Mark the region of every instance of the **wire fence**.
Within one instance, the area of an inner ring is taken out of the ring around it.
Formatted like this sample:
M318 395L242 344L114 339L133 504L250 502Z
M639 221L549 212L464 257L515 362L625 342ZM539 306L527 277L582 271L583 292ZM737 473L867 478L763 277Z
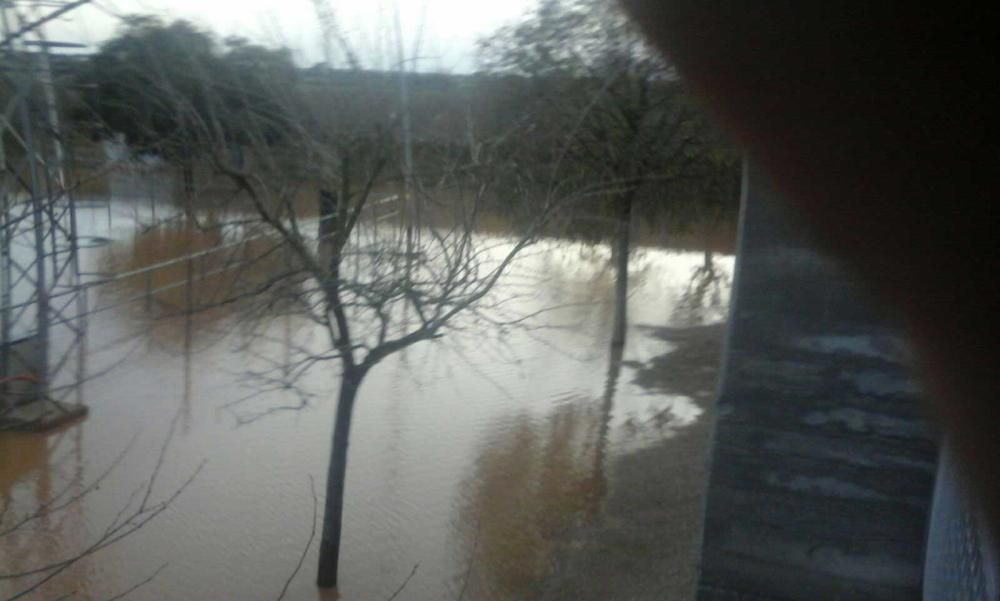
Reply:
M996 547L977 512L971 509L965 499L954 468L955 464L946 445L940 459L929 526L924 581L923 601L1000 601L1000 572L998 568Z

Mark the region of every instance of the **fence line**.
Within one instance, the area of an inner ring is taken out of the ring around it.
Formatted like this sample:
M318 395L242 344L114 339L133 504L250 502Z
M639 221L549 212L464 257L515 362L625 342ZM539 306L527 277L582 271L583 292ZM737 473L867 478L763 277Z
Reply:
M145 289L142 293L105 305L95 307L71 316L62 315L60 321L66 323L83 319L92 315L144 300L146 309L151 311L153 299L156 294L183 287L229 271L245 264L241 262L232 262L208 272L203 272L195 276L153 288L152 283L152 273L167 268L184 264L192 265L195 260L245 245L250 242L273 237L272 233L262 233L181 256L85 282L80 281L62 290L53 290L49 295L49 301L86 293L93 289L139 276L145 276ZM34 298L7 306L6 310L13 312L32 307L37 303ZM399 194L393 194L369 203L368 208L373 208L399 200ZM378 222L396 215L398 210L389 214L380 216L375 220Z

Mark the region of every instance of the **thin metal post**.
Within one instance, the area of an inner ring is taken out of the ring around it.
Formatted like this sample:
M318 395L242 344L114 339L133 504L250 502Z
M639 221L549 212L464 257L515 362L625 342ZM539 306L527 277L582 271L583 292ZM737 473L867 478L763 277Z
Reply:
M10 238L9 233L8 196L5 189L0 189L0 411L6 409L5 402L8 388L7 379L10 374L9 370L11 335L11 307L12 301L11 288L12 284L11 273ZM4 159L2 143L0 143L0 161ZM2 139L4 124L0 123L0 139Z
M186 290L186 314L190 316L193 312L194 302L194 259L190 258L186 263L186 279L187 283ZM190 328L190 322L186 326Z
M413 251L413 230L418 216L416 210L415 197L412 193L413 158L412 149L412 133L406 59L405 55L402 29L398 5L395 11L395 31L397 38L398 70L400 93L404 186L402 198L402 204L406 235L407 254L411 255Z
M190 430L191 414L192 366L191 359L192 349L194 298L194 258L186 261L186 276L187 280L186 295L184 352L184 388L182 400L182 426L185 433Z
M16 131L8 120L0 117L0 165L6 165L2 134L9 131L24 147L30 177L28 182L30 197L24 202L0 189L0 301L0 335L6 372L11 368L6 356L14 354L9 347L25 312L35 307L34 345L36 352L27 365L37 379L36 395L42 399L55 392L51 387L57 373L68 362L75 343L78 352L77 381L82 383L85 373L85 352L87 298L79 263L79 233L73 193L68 189L68 170L71 163L60 121L50 51L54 47L81 47L77 44L47 41L43 29L44 24L85 4L87 0L70 2L29 23L21 23L12 34L8 11L14 4L9 0L0 0L0 15L3 37L0 42L6 58L21 65L15 103L24 131ZM34 238L33 262L20 265L11 247L18 235L31 235L18 224L30 213ZM59 325L64 325L77 335L77 340L65 349L52 347L51 332ZM61 309L54 310L53 298L67 294L77 294L77 316L63 316ZM14 304L16 282L35 288L32 296L22 303ZM67 291L59 292L56 287L64 285L63 276L68 270L73 279ZM42 96L32 97L32 91L37 84ZM27 47L36 47L40 50L32 57ZM30 277L14 279L16 270ZM24 211L23 215L12 215L14 211ZM28 33L37 39L25 40ZM60 204L65 194L67 205ZM26 308L15 312L18 306Z
M46 396L48 384L49 305L47 276L45 266L45 229L42 217L43 209L40 191L37 157L35 149L33 129L26 98L22 97L18 102L24 129L24 136L29 166L35 247L36 289L36 334L39 344L40 365L35 366L40 398Z
M68 188L64 188L63 193L67 198L70 224L70 245L73 288L76 292L76 303L77 361L76 386L76 401L78 405L82 405L84 396L84 383L86 379L87 365L87 356L89 291L84 285L83 278L80 267L79 230L76 212L76 200L72 184ZM70 148L64 155L67 169L71 174L75 173L75 156Z
M7 379L10 375L10 346L13 342L11 338L12 318L12 276L13 262L10 249L12 238L10 231L10 200L5 186L0 189L0 201L2 208L0 215L0 284L0 369L0 377L3 381L0 385L0 410L7 409L6 401L9 388ZM4 114L0 113L0 168L6 168L6 156L4 142L6 131L9 125ZM6 0L0 0L0 31L6 40L10 34ZM12 55L13 43L8 40L0 50L5 50Z
M70 180L76 169L75 156L71 148L66 148L62 143L62 138L66 135L65 130L58 118L58 112L55 105L54 89L49 91L52 96L52 106L50 110L50 117L57 145L56 150L61 188L60 192L64 195L66 199L70 225L70 247L74 284L78 286L81 282L81 273L79 259L79 231L76 210L76 198L73 184L67 180L65 172L71 173Z
M48 44L42 43L39 55L40 71L40 81L45 99L48 123L53 141L53 148L55 156L56 175L60 190L65 190L66 186L64 167L64 151L61 139L61 133L49 55Z
M184 392L182 400L182 414L183 422L182 426L185 433L190 430L191 412L191 363L193 328L194 296L194 259L189 259L186 263L187 280L186 295L184 352Z

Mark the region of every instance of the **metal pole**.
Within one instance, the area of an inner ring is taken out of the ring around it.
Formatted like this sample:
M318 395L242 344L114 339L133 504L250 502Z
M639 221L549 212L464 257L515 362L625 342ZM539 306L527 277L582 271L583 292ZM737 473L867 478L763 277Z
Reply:
M67 188L67 153L60 121L49 52L50 47L81 47L79 44L47 41L42 30L44 24L85 4L90 0L79 0L55 5L57 9L30 23L23 24L11 34L8 11L14 4L9 0L0 0L0 17L3 29L1 45L11 59L15 58L14 51L24 46L40 46L36 63L28 62L22 75L16 104L24 130L19 137L26 151L30 177L30 205L21 202L20 209L31 210L34 239L34 297L24 305L35 304L37 312L35 334L38 349L37 364L29 365L38 379L37 391L38 397L47 398L54 371L61 367L69 355L64 355L51 367L52 299L62 274L68 269L72 274L72 292L77 294L77 319L81 320L78 328L70 327L78 336L79 361L76 379L82 383L85 371L85 352L87 296L82 283L79 261L78 227L73 196ZM9 212L19 205L8 195L0 192L2 205L0 243L0 319L5 355L14 328L12 271L18 265L10 247L17 229ZM45 113L35 114L29 99L31 86L36 83L42 88ZM14 136L18 134L4 117L0 117L0 135L8 128ZM42 136L36 136L36 127L43 115L46 121ZM68 205L57 208L57 202L65 193ZM51 254L52 272L47 273L46 254ZM0 146L0 164L6 165L4 149ZM25 34L33 34L38 40L22 41ZM57 222L64 218L69 218L68 228ZM60 258L69 251L68 264ZM62 247L64 233L69 248ZM44 135L51 136L51 141L45 140ZM48 159L51 150L54 161ZM32 269L27 264L25 274Z
M0 181L0 377L3 381L0 385L0 411L6 409L7 378L9 377L9 354L12 298L11 293L11 264L9 226L9 207L6 186ZM4 140L8 124L4 114L0 112L0 169L6 169L6 158ZM9 33L6 3L0 0L0 31L6 40ZM5 44L6 49L0 48L0 52L10 49L10 44Z
M88 320L89 292L84 283L80 267L79 246L79 232L75 202L75 195L71 187L63 190L67 198L70 223L69 237L72 267L72 282L73 288L76 292L76 322L77 366L76 382L77 404L82 405L84 396L83 386L86 379L87 361ZM75 173L74 154L71 149L65 153L64 157L69 173Z
M52 136L55 159L55 170L58 183L58 195L66 195L70 226L69 238L72 265L74 277L78 280L80 273L78 255L78 233L75 209L75 200L72 191L67 188L66 168L72 155L67 152L63 143L64 131L60 120L49 52L50 47L79 47L83 45L68 43L55 43L42 40L34 44L41 47L39 58L41 69L40 79L45 98L49 130Z
M186 275L187 279L186 296L184 353L184 388L182 400L182 426L185 433L190 430L191 418L192 362L191 363L193 328L194 296L194 259L189 259L186 264Z
M402 141L403 145L403 166L404 186L402 200L405 221L407 249L407 254L413 254L413 229L417 216L416 212L415 199L412 195L413 156L412 151L412 134L406 61L402 29L398 4L395 8L395 28L397 39L398 69L400 93Z
M11 33L5 34L1 44L9 43L31 31L36 30L46 23L51 21L71 11L92 1L93 0L75 0L40 18L33 22L22 25L19 29Z
M57 107L48 48L50 44L44 43L39 44L42 50L39 54L40 74L39 78L45 100L48 124L53 140L53 148L55 156L55 169L60 191L64 191L66 187L64 167L64 148L60 138L61 134Z
M11 288L12 282L11 275L12 263L11 265L9 226L9 214L8 197L5 190L0 190L0 202L2 206L0 210L0 376L3 380L0 390L0 410L6 409L3 400L6 396L9 367L11 336L11 309L12 299ZM1 145L0 147L0 160L4 159ZM0 138L4 130L0 128Z
M39 344L40 365L34 366L39 388L39 396L44 397L47 391L48 381L49 303L45 265L45 229L42 217L43 209L40 189L37 159L34 142L33 128L26 98L22 97L19 101L19 106L23 127L29 166L35 247L36 289L36 334Z
M189 317L193 313L194 301L194 262L193 258L186 261L186 278L187 282L186 293L186 313ZM191 325L189 320L187 324L187 328L190 329Z
M189 259L186 264L186 275L187 279L186 296L184 353L184 392L182 400L182 409L183 429L185 433L190 430L191 412L192 365L191 360L192 350L194 299L194 259Z

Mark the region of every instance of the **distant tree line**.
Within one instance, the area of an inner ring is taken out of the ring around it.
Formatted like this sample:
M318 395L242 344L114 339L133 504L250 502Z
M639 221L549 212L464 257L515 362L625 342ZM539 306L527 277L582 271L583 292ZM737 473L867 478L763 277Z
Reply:
M472 160L510 160L518 167L492 197L494 208L515 217L532 211L532 203L555 187L582 197L563 226L569 233L597 239L610 236L609 220L620 220L625 208L645 218L668 218L675 223L730 218L735 215L740 155L725 143L681 88L671 67L646 48L626 20L603 0L545 0L519 23L502 29L480 42L480 72L473 74L409 74L414 156L422 178L434 180L445 177L459 154ZM76 68L72 117L79 130L96 140L121 135L133 154L155 154L179 169L186 196L192 196L199 148L196 124L214 120L236 156L248 143L245 131L263 131L268 143L279 145L303 115L350 139L378 130L395 145L400 109L397 73L333 69L321 63L305 69L297 68L288 49L270 49L239 38L215 39L212 34L184 21L165 23L151 16L128 17L119 33ZM165 97L148 94L154 81L170 91ZM386 174L400 177L398 165L388 164ZM222 98L209 107L208 95ZM187 108L182 114L175 110L178 102Z
M617 5L606 0L544 0L520 22L506 26L481 42L481 61L486 72L507 76L510 87L504 101L512 130L507 135L508 152L523 166L516 172L542 189L574 193L585 199L584 209L572 214L608 218L595 229L614 239L617 297L613 345L621 345L625 339L629 257L635 214L640 210L716 220L724 214L734 212L740 161L738 153L722 141L703 113L687 97L672 66L648 45Z
M204 124L211 123L235 151L249 143L246 133L252 131L273 143L291 133L287 127L287 111L294 110L287 91L297 86L299 74L287 49L269 49L236 37L227 38L219 45L211 34L185 21L166 24L154 17L135 16L127 18L119 34L101 46L100 50L86 61L76 76L76 88L81 91L78 101L73 104L72 116L79 129L94 138L102 139L120 135L133 155L155 155L180 168L186 196L193 195L195 166L202 159L200 139L205 137Z

